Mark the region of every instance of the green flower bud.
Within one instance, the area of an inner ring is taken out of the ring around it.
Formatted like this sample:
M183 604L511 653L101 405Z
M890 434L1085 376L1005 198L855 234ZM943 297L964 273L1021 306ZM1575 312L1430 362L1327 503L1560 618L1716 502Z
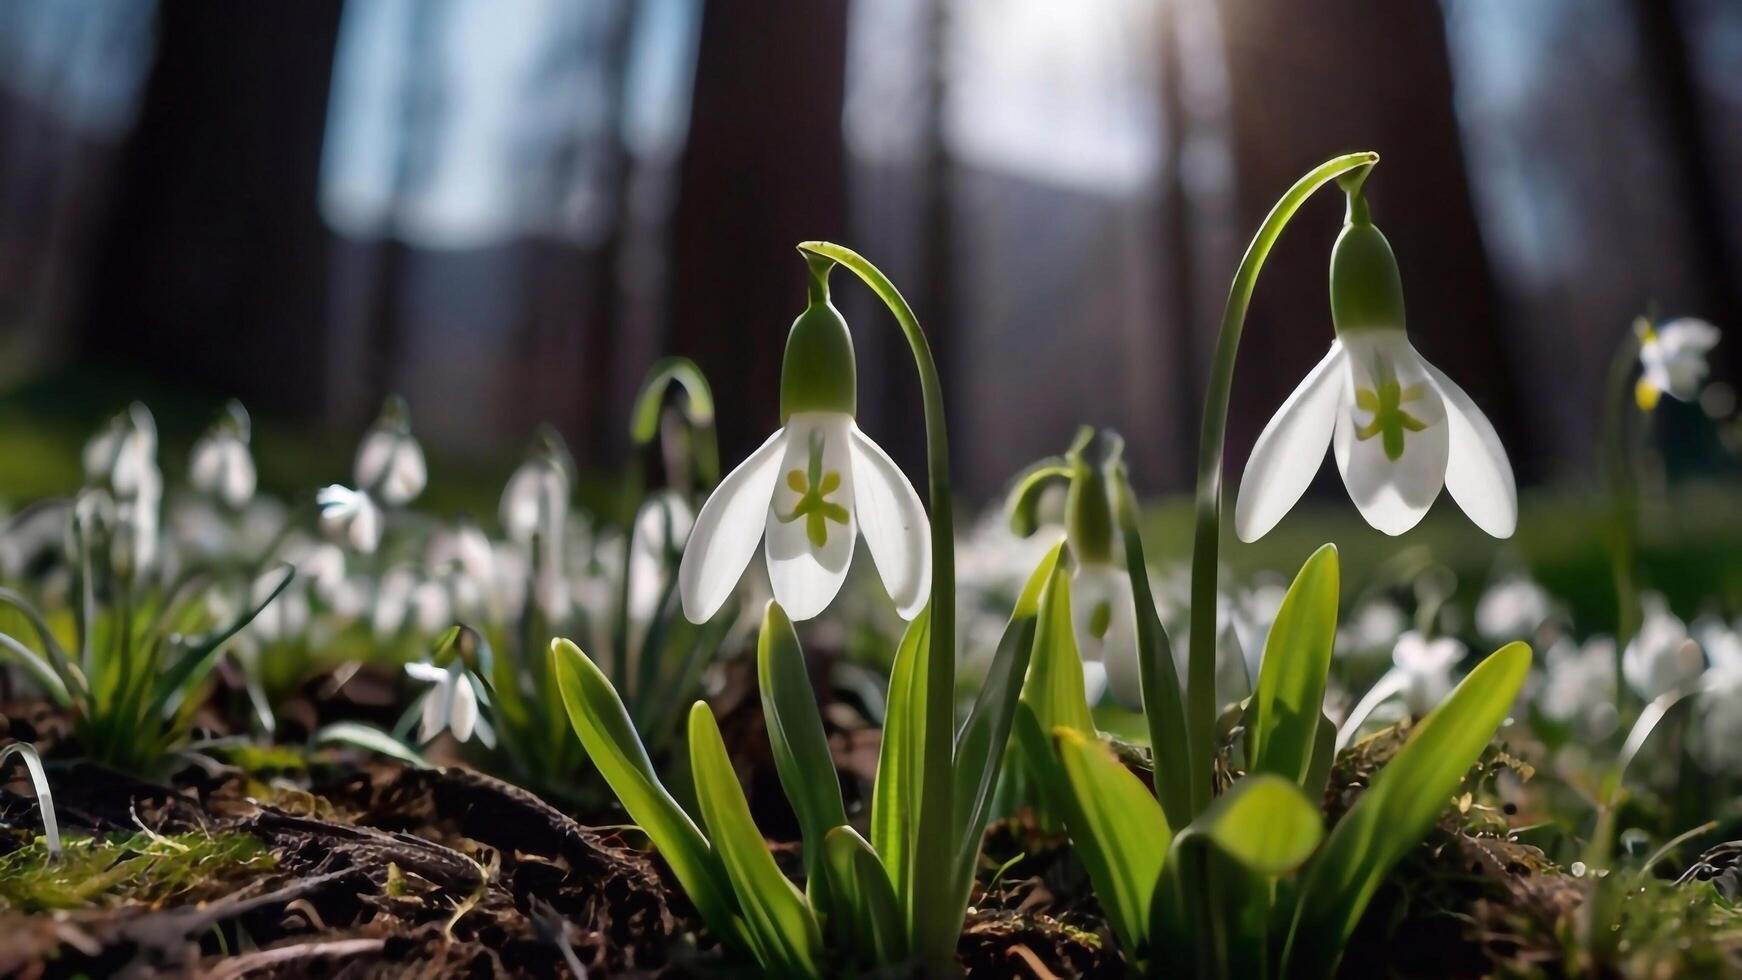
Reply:
M1109 564L1114 561L1116 532L1111 495L1107 479L1107 468L1117 465L1122 446L1114 436L1110 450L1096 444L1093 429L1083 426L1067 455L1072 474L1066 501L1066 535L1074 556L1082 563Z
M851 336L844 319L829 300L828 277L836 263L827 257L806 253L809 275L808 306L794 322L789 334L783 362L781 385L781 422L783 426L794 413L831 412L852 415L856 409L856 364Z
M1359 188L1349 189L1346 221L1333 249L1330 271L1330 299L1334 328L1340 336L1354 331L1383 329L1402 330L1405 326L1404 303L1400 276L1395 257L1386 238L1371 222L1367 204Z

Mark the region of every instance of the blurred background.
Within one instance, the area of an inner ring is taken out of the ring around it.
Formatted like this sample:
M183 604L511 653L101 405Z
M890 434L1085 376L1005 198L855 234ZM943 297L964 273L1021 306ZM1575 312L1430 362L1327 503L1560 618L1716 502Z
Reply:
M184 445L228 396L255 412L267 485L343 478L350 446L389 392L404 393L441 481L505 475L540 420L556 423L585 467L607 471L621 459L629 400L648 364L664 352L695 357L717 389L723 457L737 460L777 424L776 385L785 330L804 303L798 240L823 237L852 245L888 271L916 305L943 366L959 483L984 500L1034 457L1062 450L1079 421L1123 430L1140 488L1157 496L1189 490L1203 381L1228 281L1251 230L1296 175L1332 154L1366 147L1383 154L1369 198L1401 261L1416 346L1467 388L1500 428L1526 485L1590 485L1608 360L1636 314L1699 315L1727 329L1742 321L1742 7L1723 0L997 0L311 0L251 4L174 0L3 0L0 14L0 464L13 498L75 485L77 441L102 417L140 396ZM1343 205L1327 193L1297 219L1264 272L1236 379L1229 460L1241 461L1263 423L1331 340L1324 271ZM861 351L861 424L918 474L923 440L914 374L897 334L858 284L835 277ZM1742 337L1718 345L1712 386L1702 404L1667 403L1654 419L1669 479L1723 477L1735 467L1723 445Z

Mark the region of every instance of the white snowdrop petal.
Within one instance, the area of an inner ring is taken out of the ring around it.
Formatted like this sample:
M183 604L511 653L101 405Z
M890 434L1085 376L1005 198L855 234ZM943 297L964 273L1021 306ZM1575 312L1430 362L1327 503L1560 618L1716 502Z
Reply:
M427 483L427 471L424 455L419 444L409 436L400 436L395 442L389 458L388 471L382 486L382 495L388 503L396 506L406 504L419 495Z
M786 429L777 430L768 440L722 480L698 514L679 566L679 591L686 617L697 624L709 620L729 598L762 536L784 449Z
M1299 499L1322 464L1332 434L1343 386L1343 346L1334 341L1329 351L1289 396L1258 437L1241 479L1235 510L1235 531L1242 541L1253 542L1273 528Z
M233 507L240 507L252 498L256 487L257 475L247 448L242 442L232 439L225 448L223 474L219 492L226 503Z
M1492 425L1471 398L1447 376L1424 358L1420 363L1442 398L1446 413L1449 444L1445 484L1452 497L1479 528L1497 538L1511 537L1517 526L1517 493L1514 475L1504 447Z
M1091 707L1099 703L1107 691L1109 680L1107 667L1102 663L1094 661L1086 661L1082 663L1086 701Z
M426 695L423 705L420 723L419 738L420 743L427 743L439 736L444 729L448 727L451 708L451 696L447 688L448 682L445 678Z
M931 569L930 525L918 495L909 480L880 447L854 425L849 425L853 476L852 499L856 518L881 578L901 617L911 621L924 607L929 597Z
M449 727L457 740L464 742L470 739L478 720L478 704L475 692L469 679L456 671L452 681L452 698L449 722Z
M394 433L379 428L368 431L360 444L354 462L353 474L355 484L361 489L367 489L374 486L382 479L389 464L397 437Z
M406 674L416 680L432 684L439 683L446 677L447 673L444 669L429 663L420 661L407 662L404 666Z
M785 451L766 516L765 554L773 595L794 621L810 619L822 612L837 595L850 567L856 536L852 455L850 445L851 417L836 413L793 414L788 424Z
M1449 449L1448 425L1442 400L1401 331L1380 331L1362 335L1346 343L1346 387L1333 434L1333 449L1346 489L1367 523L1384 533L1397 536L1417 525L1444 487ZM1361 406L1362 399L1384 407L1380 412ZM1400 442L1402 451L1394 460L1386 445L1396 450Z

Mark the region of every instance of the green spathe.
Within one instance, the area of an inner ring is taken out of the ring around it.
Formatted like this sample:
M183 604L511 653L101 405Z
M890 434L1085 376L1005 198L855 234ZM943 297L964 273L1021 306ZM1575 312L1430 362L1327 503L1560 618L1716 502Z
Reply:
M1394 254L1386 238L1373 224L1362 192L1357 188L1349 192L1346 221L1333 249L1330 270L1330 300L1334 327L1340 337L1356 331L1385 329L1400 330L1405 329L1405 309L1400 275Z
M851 336L846 322L829 298L828 277L835 264L833 260L806 252L809 275L808 305L794 322L790 331L783 361L781 384L781 422L783 426L794 413L817 412L854 414L856 409L856 364Z

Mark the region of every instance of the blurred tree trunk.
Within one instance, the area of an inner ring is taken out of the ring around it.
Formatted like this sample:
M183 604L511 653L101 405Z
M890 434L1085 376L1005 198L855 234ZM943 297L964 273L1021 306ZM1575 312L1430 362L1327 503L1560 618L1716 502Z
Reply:
M215 4L164 0L157 24L158 54L146 87L137 127L125 146L113 208L96 255L82 337L95 358L147 371L171 384L190 384L281 411L313 415L323 406L325 360L316 326L325 319L326 235L316 205L328 92L341 3L333 0L285 5Z
M802 240L841 237L845 229L845 184L842 121L846 25L846 0L769 0L755 4L705 4L698 50L691 129L681 170L674 226L670 313L673 352L695 358L716 390L723 461L730 467L778 425L778 383L786 330L803 308L805 266L793 247ZM838 289L855 289L846 275L836 275Z
M1518 462L1532 458L1516 441L1498 300L1476 220L1459 132L1443 15L1438 3L1374 3L1369 0L1227 0L1222 9L1231 81L1241 240L1250 237L1276 200L1302 173L1331 156L1360 149L1375 149L1383 158L1366 186L1376 222L1388 237L1398 257L1404 281L1411 337L1423 354L1457 380L1491 417ZM1266 264L1250 312L1243 348L1264 353L1241 358L1230 422L1230 460L1240 461L1265 422L1332 340L1327 291L1328 254L1342 220L1343 196L1330 187L1304 207Z

